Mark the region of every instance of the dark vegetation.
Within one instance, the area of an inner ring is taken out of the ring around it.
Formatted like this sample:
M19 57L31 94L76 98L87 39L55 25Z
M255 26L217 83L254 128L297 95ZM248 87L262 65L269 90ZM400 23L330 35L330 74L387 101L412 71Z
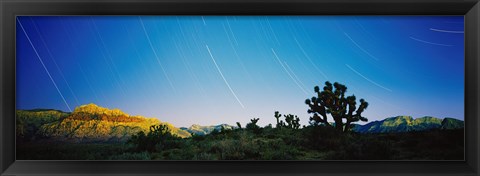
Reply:
M398 133L356 133L351 130L353 122L368 120L360 114L368 107L368 103L360 98L360 104L357 108L355 96L345 96L346 86L338 83L333 84L326 82L322 92L317 86L314 90L317 96L307 99L305 103L309 106L308 112L314 114L310 119L310 125L300 128L300 118L295 115L289 114L283 115L276 110L273 115L276 120L276 125L258 126L259 118L253 118L244 127L237 121L237 128L215 130L209 134L203 135L192 134L190 138L182 138L172 133L168 125L152 125L147 133L141 131L134 135L126 142L80 143L65 142L38 138L32 141L30 135L17 136L17 159L54 159L85 160L464 160L464 128L454 130L440 129L425 131ZM335 123L327 123L328 114ZM63 115L59 113L57 118Z
M449 130L435 130L419 132L375 134L341 133L331 127L321 126L317 127L309 126L298 130L285 128L281 129L266 127L260 128L261 133L257 134L252 130L242 129L228 130L216 132L203 136L195 136L188 138L165 137L161 140L152 139L148 136L155 136L149 133L127 143L73 143L47 140L29 141L17 141L17 159L50 159L61 160L65 159L74 160L378 160L464 160L464 146L463 129Z

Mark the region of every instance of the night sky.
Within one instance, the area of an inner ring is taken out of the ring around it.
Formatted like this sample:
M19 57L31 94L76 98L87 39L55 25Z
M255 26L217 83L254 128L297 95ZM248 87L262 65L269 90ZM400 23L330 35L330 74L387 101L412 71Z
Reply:
M102 16L37 17L17 16L16 35L17 109L51 108L69 112L79 105L92 103L109 108L117 108L129 114L158 118L178 126L189 126L193 124L209 125L225 123L233 125L238 121L245 125L251 118L260 118L259 125L274 124L274 111L299 115L302 124L308 124L307 105L303 102L314 95L313 86L323 87L325 81L338 82L347 85L347 96L352 94L369 102L369 106L363 115L372 121L399 115L409 115L415 118L423 116L464 118L464 16L144 16Z

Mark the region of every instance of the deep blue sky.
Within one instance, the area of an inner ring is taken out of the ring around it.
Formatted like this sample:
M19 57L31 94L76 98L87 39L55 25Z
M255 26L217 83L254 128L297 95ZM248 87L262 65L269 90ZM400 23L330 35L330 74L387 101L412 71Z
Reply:
M340 82L348 87L347 94L366 99L370 104L364 115L372 121L398 115L425 116L464 118L464 16L235 16L134 16L112 17L105 16L33 17L17 17L17 105L17 109L50 108L69 111L82 104L92 103L109 108L118 108L130 114L158 118L178 126L205 125L240 122L244 125L252 118L260 118L259 125L274 124L273 111L300 115L302 124L307 124L309 115L304 100L314 95L313 88L316 84L322 87L325 81Z

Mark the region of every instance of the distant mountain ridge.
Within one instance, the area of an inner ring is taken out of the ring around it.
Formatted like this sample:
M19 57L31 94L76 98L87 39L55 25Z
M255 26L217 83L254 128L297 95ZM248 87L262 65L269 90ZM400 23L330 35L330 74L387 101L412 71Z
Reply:
M180 129L187 131L196 135L205 135L209 134L215 130L220 131L222 130L222 127L227 130L234 129L237 127L226 124L213 125L207 126L203 126L196 124L194 124L187 128L188 127L181 127Z
M16 110L16 132L19 137L32 139L38 137L44 137L62 140L85 141L124 141L141 131L146 133L150 130L150 126L164 124L168 126L172 134L185 138L193 135L205 135L209 134L215 130L220 131L223 129L234 129L238 127L225 124L203 126L195 124L189 127L184 127L178 128L169 123L161 121L155 118L148 118L141 116L132 116L123 112L118 109L110 109L98 106L94 104L88 104L77 107L73 112L63 112L58 110L48 109ZM391 133L417 131L422 131L434 129L457 129L464 128L464 122L460 120L452 118L446 118L442 119L429 116L414 119L410 116L397 116L388 118L378 121L374 121L364 125L354 124L352 130L361 133Z
M442 119L434 117L428 116L423 117L414 119L413 117L409 116L397 116L395 117L390 117L383 120L370 122L364 125L360 125L356 124L352 129L353 131L361 133L390 133L416 131L422 131L434 129L458 129L464 127L464 122L460 120L452 118L446 118Z

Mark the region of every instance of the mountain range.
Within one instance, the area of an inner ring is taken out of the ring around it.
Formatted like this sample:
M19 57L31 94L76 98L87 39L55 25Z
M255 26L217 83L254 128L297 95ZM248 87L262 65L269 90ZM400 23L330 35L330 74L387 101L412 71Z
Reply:
M446 118L442 119L434 117L427 116L415 119L410 116L397 116L395 117L390 117L383 120L370 122L364 125L360 125L356 124L352 129L353 131L361 133L384 133L418 131L422 131L434 129L455 129L464 128L464 122L460 120L452 118Z
M32 139L40 137L55 138L53 139L83 142L87 141L125 141L133 135L141 131L148 133L150 126L163 124L167 125L171 133L183 138L191 137L192 134L197 135L204 135L209 134L215 130L220 131L223 129L234 129L238 127L226 124L203 126L195 124L189 127L184 127L178 128L167 122L162 122L156 118L148 118L141 116L133 116L125 113L118 109L109 109L92 104L88 104L77 107L73 112L64 112L57 110L49 109L17 110L16 115L16 132L18 137ZM378 121L371 122L364 125L355 124L351 130L361 133L387 133L398 132L421 131L433 129L456 129L464 127L464 122L453 118L446 118L442 119L428 116L414 119L410 116L397 116Z
M204 135L209 134L215 130L220 131L224 129L227 130L229 130L237 128L237 127L226 124L215 125L205 126L194 124L187 128L188 127L181 127L180 129L187 131L196 135Z

